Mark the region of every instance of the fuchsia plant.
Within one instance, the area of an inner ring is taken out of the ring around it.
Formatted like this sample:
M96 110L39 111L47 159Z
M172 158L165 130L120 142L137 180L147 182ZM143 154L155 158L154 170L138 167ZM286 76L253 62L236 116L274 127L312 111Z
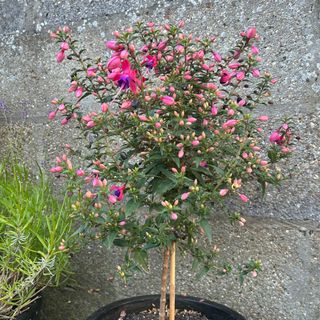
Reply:
M88 141L87 150L83 156L86 167L79 168L72 164L69 156L57 157L57 165L50 170L71 180L69 187L77 198L73 206L81 219L84 233L95 239L100 239L108 246L115 245L127 247L124 264L119 270L120 277L124 277L139 268L144 270L148 268L148 251L153 248L161 248L165 254L162 281L162 299L165 293L169 254L174 254L175 243L180 250L189 252L202 266L203 273L213 269L226 273L232 269L229 264L219 265L216 260L217 248L201 245L197 239L205 234L211 244L212 233L209 221L230 196L247 205L250 201L250 196L245 187L249 181L258 181L264 189L267 184L277 184L283 176L274 164L289 154L291 133L289 125L285 123L270 135L269 142L260 126L261 122L269 121L267 116L252 116L249 112L260 106L270 95L269 86L276 82L268 72L263 72L259 66L261 59L255 43L259 37L254 27L242 32L235 48L223 55L216 49L215 38L195 38L182 32L183 23L156 27L153 23L144 24L140 22L122 33L114 32L115 40L105 42L110 57L93 60L86 57L68 27L60 28L50 36L61 46L56 58L59 63L67 59L79 64L71 75L69 91L76 97L72 102L62 99L53 99L52 104L54 109L49 115L50 120L60 113L63 125L72 120L77 122L82 138ZM254 277L260 269L260 262L252 260L239 269L241 278L250 272ZM83 112L81 106L83 100L90 95L97 101L90 112ZM230 221L244 225L245 219L238 213L229 208ZM164 319L163 305L159 315Z

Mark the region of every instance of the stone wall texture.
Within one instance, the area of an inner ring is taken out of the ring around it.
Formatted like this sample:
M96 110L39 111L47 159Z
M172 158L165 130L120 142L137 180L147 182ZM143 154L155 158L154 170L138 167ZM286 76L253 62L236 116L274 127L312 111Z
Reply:
M66 95L68 70L55 63L55 47L49 38L48 31L63 25L69 25L78 38L85 44L90 56L98 56L104 52L104 41L112 38L112 31L123 29L138 20L152 21L159 23L185 21L187 31L197 35L218 35L217 47L231 47L240 32L251 26L256 26L261 37L260 48L265 67L279 80L273 88L273 103L261 111L272 118L268 130L279 125L283 116L288 115L294 120L294 136L295 152L285 169L290 178L279 187L270 188L264 201L255 199L248 209L248 214L255 216L279 218L284 220L295 219L298 226L287 229L283 223L272 219L267 229L262 226L269 221L262 218L253 232L261 233L261 242L250 244L259 254L260 246L274 248L266 253L270 269L280 267L280 272L274 277L272 271L260 286L251 284L244 291L258 290L247 298L243 298L239 288L228 283L219 283L222 287L222 296L216 291L212 294L204 289L204 295L226 302L242 311L250 319L259 320L263 319L320 320L319 284L315 285L319 278L319 242L311 237L320 235L317 223L320 217L320 98L320 0L115 0L0 0L0 156L4 156L10 148L23 154L26 162L31 164L37 162L47 169L65 144L74 141L77 135L74 129L49 123L47 119L52 98ZM42 320L59 320L84 319L85 311L77 317L70 308L70 314L51 316L44 316ZM103 292L112 296L104 301L126 295L125 288L108 290L105 282ZM59 293L53 298L60 301L76 294L72 291L63 296ZM99 277L89 284L84 280L84 286L101 285ZM78 295L80 301L90 301L84 288L83 296ZM312 227L306 228L301 220L310 219ZM93 272L83 269L84 274L94 278ZM202 282L195 292L199 293L206 282ZM85 265L86 259L80 256L81 266ZM100 261L97 255L89 261ZM249 306L249 311L243 308L243 304ZM230 290L236 290L229 297ZM66 311L69 302L65 300Z

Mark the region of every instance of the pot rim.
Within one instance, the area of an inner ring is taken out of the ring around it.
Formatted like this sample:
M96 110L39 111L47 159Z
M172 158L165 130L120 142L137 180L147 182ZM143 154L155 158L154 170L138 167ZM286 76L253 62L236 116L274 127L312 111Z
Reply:
M242 320L246 320L243 316L226 306L209 300L197 297L191 296L176 295L176 309L187 309L197 311L209 317L208 319ZM103 316L112 313L114 314L118 312L118 316L122 310L128 309L128 313L133 312L139 312L147 309L154 305L158 308L160 300L160 294L154 295L144 295L127 298L115 301L100 308L87 318L87 320L104 320ZM132 310L135 304L137 309ZM169 300L169 296L167 294L167 301ZM212 314L216 318L211 318Z

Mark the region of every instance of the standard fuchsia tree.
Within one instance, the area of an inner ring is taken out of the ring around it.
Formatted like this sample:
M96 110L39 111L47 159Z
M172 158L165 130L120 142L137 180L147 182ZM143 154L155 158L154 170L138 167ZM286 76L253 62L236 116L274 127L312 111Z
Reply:
M84 50L80 50L68 27L60 28L50 36L61 46L55 58L60 63L66 58L77 65L71 75L69 91L75 96L72 102L62 99L53 99L53 110L49 115L50 120L60 113L63 125L72 120L77 122L81 137L87 142L87 149L83 154L83 168L76 167L67 155L57 158L57 165L50 170L70 179L69 187L76 198L74 208L82 223L84 233L95 239L99 239L108 246L115 245L127 248L123 266L118 271L123 278L138 269L146 270L148 266L148 250L159 247L163 253L163 264L160 319L165 319L165 301L168 267L170 259L170 320L174 319L174 286L175 248L188 252L202 267L201 272L205 273L212 269L226 273L231 272L231 265L218 263L215 258L218 250L215 246L203 246L197 238L206 236L211 243L212 233L209 221L230 196L245 205L251 201L245 187L250 181L259 181L264 191L266 184L277 184L283 175L274 164L289 154L291 133L288 123L283 124L267 138L259 123L269 120L267 116L254 117L249 112L260 106L270 96L269 85L275 83L270 74L259 69L260 56L255 41L259 38L254 27L241 33L237 45L223 56L216 49L215 38L195 38L182 32L183 23L156 27L153 23L139 23L123 32L114 32L115 40L105 42L109 58L99 58L94 61L84 56ZM260 262L252 260L239 269L241 279L250 272L254 277L260 268ZM90 112L83 112L81 106L83 100L90 95L97 102ZM243 225L245 221L241 214L229 208L230 221Z

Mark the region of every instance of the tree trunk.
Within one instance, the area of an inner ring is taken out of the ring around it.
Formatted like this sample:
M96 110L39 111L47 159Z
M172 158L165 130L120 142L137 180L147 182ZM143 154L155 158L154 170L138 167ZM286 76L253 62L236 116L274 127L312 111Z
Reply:
M175 318L175 269L176 263L175 259L176 255L176 243L174 242L173 241L172 246L170 252L170 303L169 316L169 320L174 320Z
M159 310L159 320L165 320L166 312L166 301L167 281L168 268L169 258L169 252L170 254L169 248L166 248L163 253L163 266L162 270L161 287L160 307Z

